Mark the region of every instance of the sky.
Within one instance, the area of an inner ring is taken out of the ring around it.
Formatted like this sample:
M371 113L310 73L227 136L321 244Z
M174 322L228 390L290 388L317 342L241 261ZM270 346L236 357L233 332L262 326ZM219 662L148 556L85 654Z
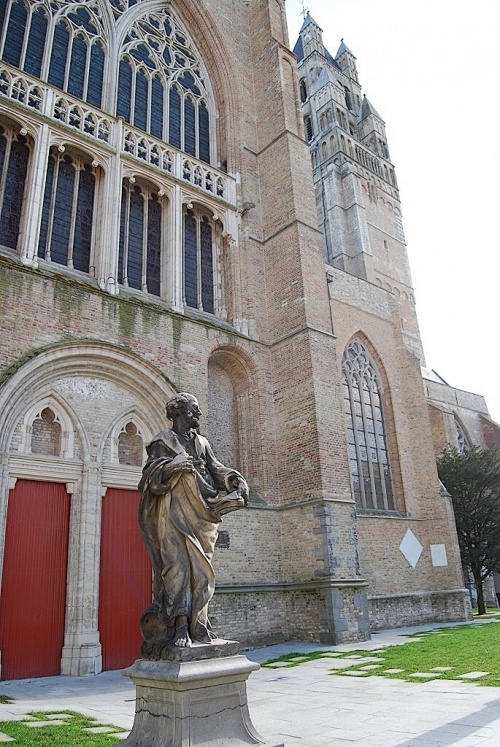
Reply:
M450 386L484 395L491 416L500 423L500 344L499 325L500 251L497 218L500 214L500 143L496 142L495 127L500 125L498 40L500 32L500 3L496 0L308 0L304 6L322 29L325 46L335 56L342 37L357 60L358 76L364 93L385 122L391 159L398 179L406 240L427 367L435 369ZM286 0L289 35L292 50L303 21L301 0Z

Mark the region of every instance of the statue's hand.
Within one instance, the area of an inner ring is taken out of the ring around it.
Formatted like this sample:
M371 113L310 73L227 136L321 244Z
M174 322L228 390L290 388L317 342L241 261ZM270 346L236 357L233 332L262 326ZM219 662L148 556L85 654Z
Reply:
M245 504L247 504L249 495L248 486L245 480L241 477L233 476L230 481L231 486L244 500Z
M192 456L180 454L175 457L172 461L169 466L172 473L177 472L194 472L193 460Z

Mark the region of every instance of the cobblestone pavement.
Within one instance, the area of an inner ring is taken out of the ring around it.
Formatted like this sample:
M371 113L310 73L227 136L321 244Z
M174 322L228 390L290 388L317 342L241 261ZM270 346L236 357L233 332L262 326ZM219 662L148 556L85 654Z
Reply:
M252 674L248 682L248 697L251 716L256 729L271 742L284 742L287 747L443 747L498 747L500 743L500 688L478 686L473 680L436 680L418 683L387 679L375 675L361 679L329 675L332 668L350 663L345 660L320 659L292 668L261 669ZM14 699L14 703L0 705L0 720L21 719L31 711L45 711L55 714L65 709L76 711L95 718L97 723L113 725L125 731L132 727L135 703L134 684L118 672L106 672L94 677L56 677L0 682L0 693ZM370 649L406 642L402 635L439 627L430 625L376 634L369 643L324 648L317 644L287 643L247 652L248 658L261 663L282 654L294 651L302 653L323 648L335 651L366 650L368 659Z

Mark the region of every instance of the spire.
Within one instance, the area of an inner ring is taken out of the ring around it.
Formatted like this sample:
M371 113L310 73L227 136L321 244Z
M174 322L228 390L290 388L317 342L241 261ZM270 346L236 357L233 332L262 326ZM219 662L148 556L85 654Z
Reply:
M312 17L309 12L304 9L305 16L304 21L300 30L298 39L293 50L297 57L299 63L313 51L323 54L324 50L322 39L322 30Z
M318 25L311 16L309 10L307 10L304 19L304 21L301 28L299 33L302 34L306 29L309 25L313 25L322 33L323 30Z
M344 40L342 37L341 42L339 48L336 55L336 59L340 58L343 55L347 53L349 55L353 58L356 59L355 55L353 54L344 42Z
M361 110L361 120L365 119L371 115L377 117L380 121L384 121L382 117L378 113L374 107L371 103L364 94L363 98Z

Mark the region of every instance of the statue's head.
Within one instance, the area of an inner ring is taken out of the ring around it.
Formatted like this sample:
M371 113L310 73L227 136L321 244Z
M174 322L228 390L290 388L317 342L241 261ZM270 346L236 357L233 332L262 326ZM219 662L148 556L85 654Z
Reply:
M187 393L178 393L169 399L166 405L166 412L168 419L174 422L182 418L186 420L186 425L190 428L198 428L200 417L202 413L198 403L197 399L194 395Z

